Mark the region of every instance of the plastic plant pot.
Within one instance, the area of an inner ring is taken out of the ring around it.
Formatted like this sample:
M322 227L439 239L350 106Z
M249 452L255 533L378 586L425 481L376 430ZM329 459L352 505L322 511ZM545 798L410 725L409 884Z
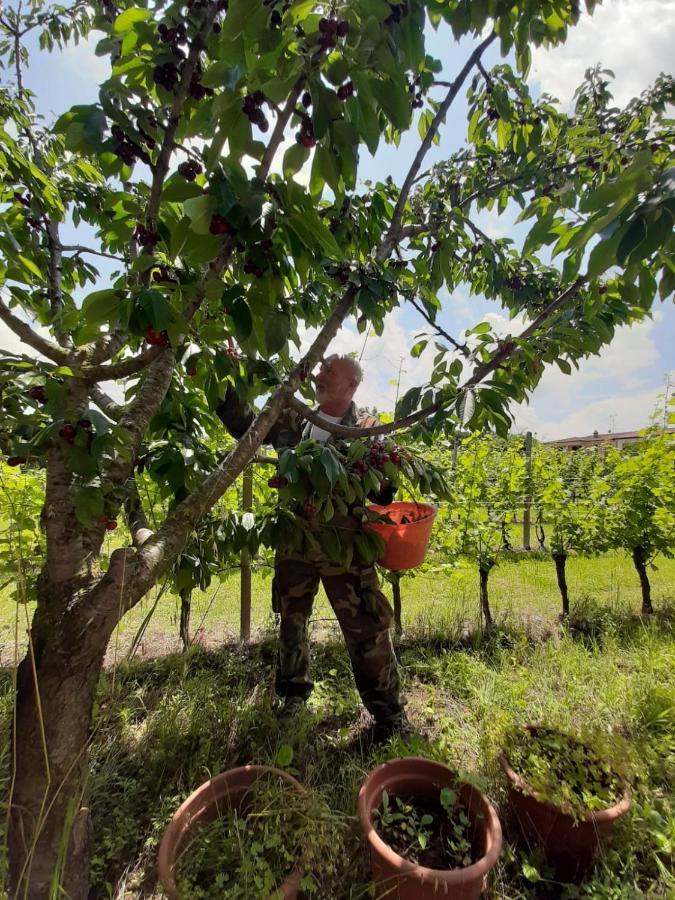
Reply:
M287 783L300 793L304 793L304 789L298 781L287 773L274 767L250 765L229 770L218 775L202 785L188 797L178 809L164 832L159 848L157 865L159 879L169 900L189 900L181 897L175 878L177 861L186 842L193 836L198 828L214 820L223 808L240 809L247 792L261 777L272 775ZM295 900L303 873L296 867L277 888L269 900Z
M372 771L363 782L358 799L358 811L360 822L370 853L372 875L376 886L376 897L394 900L477 900L484 889L486 876L497 863L502 844L502 832L499 820L493 806L483 794L472 786L459 782L455 773L440 763L417 756L387 761ZM451 869L434 869L421 866L397 854L381 837L374 824L375 813L381 805L383 790L391 795L403 797L437 797L443 787L455 788L472 824L474 842L481 848L481 857L469 867Z

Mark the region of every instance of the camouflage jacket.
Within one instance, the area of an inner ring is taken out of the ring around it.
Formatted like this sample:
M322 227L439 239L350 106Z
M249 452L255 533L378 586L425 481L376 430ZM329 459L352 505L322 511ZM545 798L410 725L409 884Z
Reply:
M311 436L312 424L293 409L286 409L270 429L264 443L273 445L276 449L294 446ZM225 397L218 406L216 412L232 436L238 439L245 433L255 417L255 411L247 402L240 399L232 387L228 386ZM339 424L366 427L376 424L376 419L365 410L357 408L353 400ZM325 442L334 442L332 434Z

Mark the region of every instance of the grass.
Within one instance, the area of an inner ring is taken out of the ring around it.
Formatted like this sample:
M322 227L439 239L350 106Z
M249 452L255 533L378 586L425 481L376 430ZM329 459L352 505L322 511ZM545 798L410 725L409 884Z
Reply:
M404 627L414 624L417 629L443 621L477 623L478 599L478 577L473 567L467 564L446 567L435 559L433 564L413 577L405 576L401 584ZM490 575L490 595L494 613L499 617L526 617L546 623L557 615L560 605L554 565L549 559L535 555L518 559L503 559ZM570 597L577 600L593 595L602 605L624 605L637 612L640 607L640 588L632 562L624 552L611 552L598 557L571 557L566 568ZM212 646L237 636L239 628L239 578L237 570L220 582L215 582L207 592L194 591L192 602L191 631L197 642ZM167 592L161 597L151 617L139 655L145 656L179 649L178 630L180 603L177 595ZM152 610L155 596L151 593L124 617L112 639L108 662L125 656L146 615ZM252 578L252 627L258 635L273 625L270 600L272 570L262 566ZM654 607L675 599L675 560L660 559L650 573ZM0 594L0 665L13 662L16 632L16 606ZM333 627L334 618L325 594L321 589L315 605L314 618ZM25 649L25 614L21 612L18 639L20 653Z
M327 804L339 828L318 898L355 900L372 896L356 815L357 791L367 771L383 759L411 752L441 760L479 784L497 805L505 828L505 849L490 882L491 896L507 900L584 897L624 900L673 896L675 855L675 666L673 564L664 565L654 577L654 600L659 612L649 623L639 619L639 591L630 561L616 554L598 559L569 561L570 591L577 599L568 625L561 629L555 621L559 605L552 564L536 559L502 563L491 579L498 628L488 637L470 626L476 610L476 580L472 571L423 574L403 582L405 634L399 649L410 720L422 736L409 749L398 742L376 749L365 741L365 723L343 643L320 620L314 624L313 674L316 684L309 708L289 729L280 730L274 715L274 636L267 630L270 581L257 574L254 585L254 620L260 640L247 648L231 642L211 650L196 646L186 654L120 663L102 676L95 714L88 793L94 821L93 898L159 898L154 869L158 840L170 817L185 796L213 774L236 765L287 759L289 770ZM508 815L504 785L495 756L509 728L530 722L544 722L559 728L603 731L634 773L634 804L613 843L581 886L556 884L538 854L521 845ZM233 578L222 585L203 626L220 637L237 626L238 582ZM155 636L176 631L173 608L159 604L152 625ZM134 611L121 628L120 647L137 628L143 611ZM12 711L9 673L0 686L5 722ZM193 614L195 622L207 599L199 597ZM325 604L317 604L316 618L327 618Z

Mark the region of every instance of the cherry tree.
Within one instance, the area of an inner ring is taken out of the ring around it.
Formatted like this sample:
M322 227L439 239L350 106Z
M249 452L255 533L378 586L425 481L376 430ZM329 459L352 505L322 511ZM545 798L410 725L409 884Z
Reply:
M173 566L201 523L247 465L285 409L291 408L342 438L368 438L406 428L424 441L463 426L507 431L510 403L526 398L551 362L565 369L610 341L616 328L647 315L656 297L672 294L673 133L663 116L673 85L665 76L623 110L613 106L607 76L599 69L589 71L570 115L547 97L533 98L525 82L533 45L560 43L581 15L577 0L552 0L544 5L515 0L348 0L326 4L307 0L198 0L140 3L77 0L69 7L34 2L0 10L0 45L5 77L0 90L0 164L2 172L0 320L25 343L26 354L0 357L1 447L10 464L45 468L41 522L45 541L28 653L18 669L9 835L12 890L19 897L86 896L89 823L85 799L91 712L106 645L118 622ZM430 379L401 397L394 422L363 431L325 422L304 403L312 398L308 377L347 318L380 334L388 313L404 303L415 309L437 351ZM41 53L92 32L102 33L96 50L112 64L95 103L68 108L55 122L40 119L24 82L28 36L38 34ZM522 331L499 338L484 321L469 342L442 327L448 299L461 285L527 320ZM262 399L262 408L230 453L218 454L209 436L221 433L217 410L228 385L244 400ZM370 185L359 181L359 161L414 129L420 138L400 184L385 175ZM482 232L476 214L486 208L500 214L515 203L532 226L522 247ZM469 98L469 129L454 144L443 134L442 161L430 166L429 150L440 141L447 114L461 92ZM152 528L135 479L140 468L160 486L166 503ZM425 48L430 28L444 32L446 47L466 37L464 60L436 60ZM104 537L124 524L125 537L107 559ZM493 45L507 61L487 71L482 58ZM302 356L299 339L310 327L315 336ZM351 464L337 456L336 481ZM541 247L552 248L553 264L540 260ZM103 387L113 381L122 389L113 397Z

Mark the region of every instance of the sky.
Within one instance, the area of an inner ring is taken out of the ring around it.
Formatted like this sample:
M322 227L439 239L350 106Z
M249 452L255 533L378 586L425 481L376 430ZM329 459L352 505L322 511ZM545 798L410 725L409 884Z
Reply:
M608 430L621 431L645 427L664 390L668 371L675 386L675 309L670 301L666 305L656 304L652 318L618 331L614 340L600 355L581 362L579 370L566 377L555 368L546 370L528 405L515 408L515 431L532 430L541 441ZM675 0L605 0L592 17L585 14L564 45L553 50L535 49L529 81L533 90L554 95L568 109L576 86L587 68L599 62L616 73L613 91L617 105L640 93L660 72L672 71L672 36L675 32ZM423 384L430 371L432 350L413 361L408 353L425 324L412 307L396 309L387 322L382 337L358 335L353 322L347 322L330 348L336 352L356 352L361 355L365 376L356 398L358 403L391 411L397 391ZM34 51L25 81L36 95L38 108L48 121L74 104L96 102L98 84L107 77L108 63L93 53L98 37L94 37L50 56ZM469 294L465 288L450 295L444 292L441 325L456 335L485 318L505 333L514 329L499 307ZM402 181L419 142L414 127L397 148L384 145L373 158L364 147L360 167L361 179L376 179L390 173L396 183ZM440 145L429 152L428 162L443 158L458 148L466 131L466 102L459 96L442 132ZM448 41L448 35L429 33L428 52L446 61L444 76L450 79L463 63L473 43ZM514 212L508 208L503 216L484 212L476 221L491 237L510 236L517 240L521 226L514 226ZM16 352L19 343L0 322L0 348ZM491 47L484 60L487 67L500 62L498 48Z

